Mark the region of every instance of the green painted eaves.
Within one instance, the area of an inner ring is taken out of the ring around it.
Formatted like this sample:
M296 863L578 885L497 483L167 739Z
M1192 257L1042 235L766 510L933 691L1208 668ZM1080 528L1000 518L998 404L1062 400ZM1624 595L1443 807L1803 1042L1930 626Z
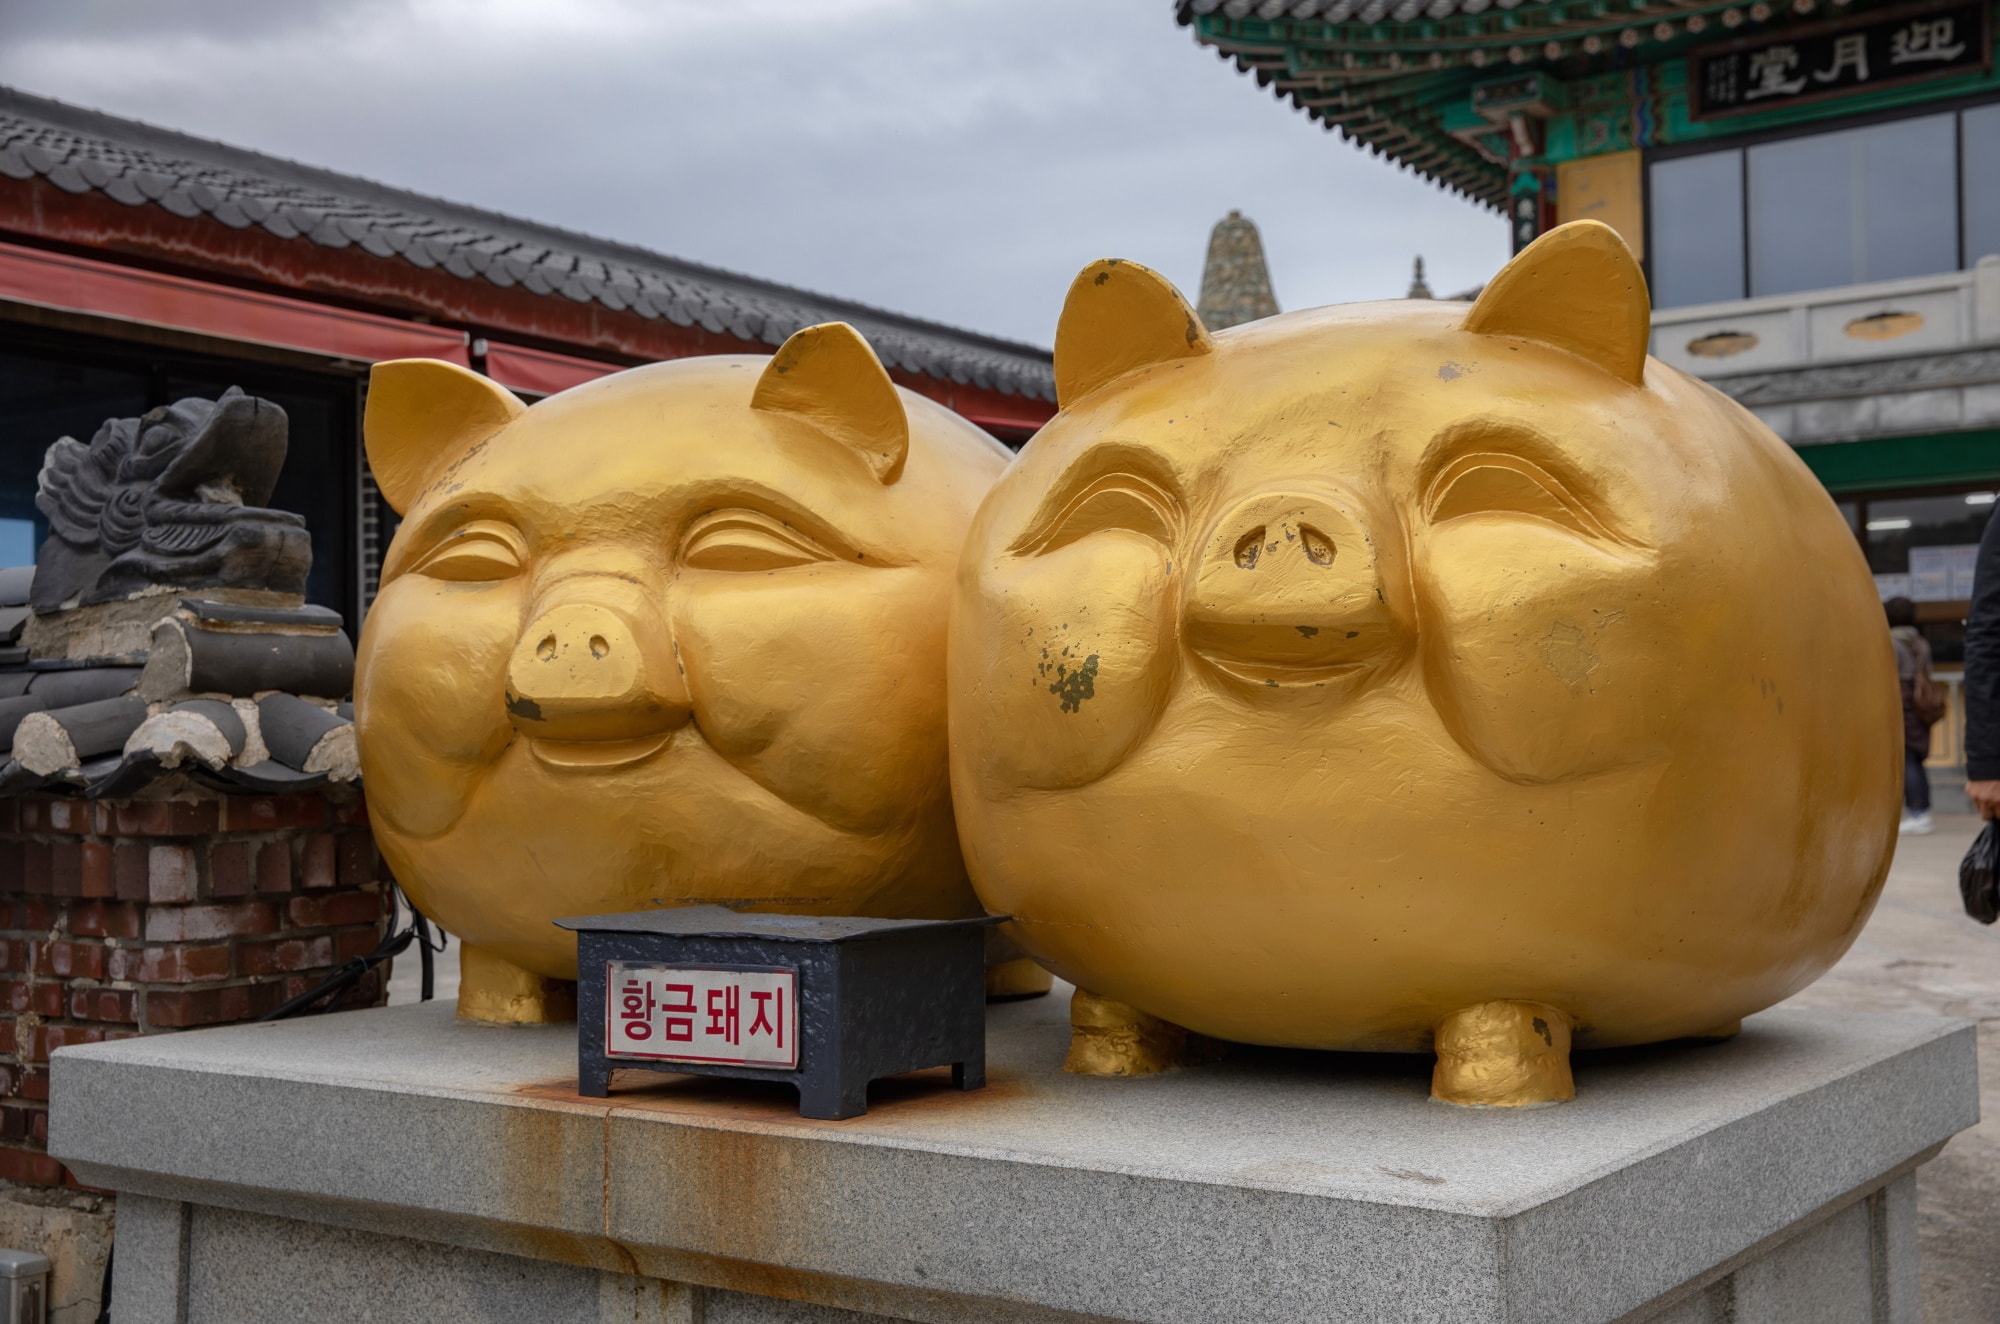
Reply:
M1178 21L1256 80L1333 130L1491 208L1504 208L1509 189L1504 139L1476 133L1479 117L1470 107L1473 87L1539 73L1559 89L1611 79L1637 81L1610 105L1595 108L1633 121L1619 132L1631 142L1580 144L1573 107L1550 122L1545 163L1603 150L1699 139L1907 104L2000 85L2000 71L1699 125L1687 120L1683 57L1693 48L1904 4L1907 0L1856 0L1843 6L1808 0L1808 14L1786 1L1567 0L1395 21L1331 22L1321 18L1235 18L1195 0L1179 0ZM1643 84L1656 105L1633 107Z
M1969 431L1799 446L1795 451L1831 493L1840 494L1976 482L2000 482L2000 429L1979 429Z

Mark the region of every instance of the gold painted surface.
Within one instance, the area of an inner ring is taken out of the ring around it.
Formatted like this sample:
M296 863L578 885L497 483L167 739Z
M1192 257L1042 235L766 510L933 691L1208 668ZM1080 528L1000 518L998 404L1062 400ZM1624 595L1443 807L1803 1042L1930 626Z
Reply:
M1709 358L1727 358L1756 348L1761 339L1753 332L1719 331L1690 340L1686 346L1687 351L1698 356Z
M1053 987L1053 976L1029 958L1017 958L988 965L985 974L985 996L989 1002L1019 1000L1047 995Z
M1194 1063L1202 1057L1201 1046L1183 1027L1161 1020L1124 1003L1099 997L1077 988L1071 1002L1072 1037L1064 1065L1065 1072L1091 1076L1134 1076L1155 1074Z
M1644 356L1650 314L1639 268L1609 229L1585 221L1557 229L1515 259L1471 310L1404 302L1303 311L1208 335L1162 278L1130 263L1092 266L1073 287L1056 342L1063 408L996 486L975 521L960 568L951 636L952 767L960 829L975 887L1021 948L1061 977L1154 1018L1220 1039L1305 1048L1424 1051L1451 1018L1496 1000L1558 1009L1583 1047L1667 1040L1731 1023L1806 986L1847 948L1869 915L1886 872L1899 809L1901 723L1890 651L1869 569L1834 505L1789 447L1727 397Z
M1644 214L1641 151L1631 150L1587 157L1558 164L1556 197L1559 213L1565 221L1595 220L1611 227L1623 239L1636 258L1644 259Z
M459 1018L495 1024L542 1024L576 1019L576 989L573 981L547 977L522 969L478 945L462 944L460 950L460 979L456 1011Z
M1528 1107L1569 1101L1575 1093L1569 1062L1571 1027L1568 1017L1556 1008L1528 1002L1494 1001L1463 1009L1445 1018L1436 1031L1432 1096L1441 1101L1471 1107Z
M864 340L842 324L802 330L774 356L685 359L622 372L524 408L486 379L431 360L378 365L369 392L366 445L385 497L404 515L357 649L356 718L372 825L386 857L417 905L474 949L541 978L575 978L574 936L551 926L556 916L706 903L788 912L948 918L978 914L953 833L945 750L944 637L953 566L972 512L1008 459L999 444L940 406L894 387Z
M1879 341L1891 340L1917 331L1925 324L1925 318L1921 313L1886 311L1855 318L1846 323L1843 329L1844 334L1851 338Z

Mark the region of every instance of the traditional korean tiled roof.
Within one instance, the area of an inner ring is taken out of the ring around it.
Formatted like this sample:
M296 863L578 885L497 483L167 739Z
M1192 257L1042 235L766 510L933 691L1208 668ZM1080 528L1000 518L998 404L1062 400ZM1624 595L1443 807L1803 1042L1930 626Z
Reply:
M1055 397L1049 351L681 260L644 249L391 187L0 87L0 176L43 179L71 193L98 192L130 207L156 206L183 218L206 217L231 229L259 228L279 238L336 249L350 248L474 281L585 303L776 347L803 326L839 319L860 329L887 365L921 375L1051 402Z
M0 571L0 796L55 792L97 797L134 795L176 776L218 789L271 793L306 790L359 778L350 702L354 652L336 613L323 608L242 608L195 598L180 600L154 633L155 647L149 652L67 661L30 660L20 644L35 572L21 568ZM177 646L161 650L170 633Z
M1508 74L1552 70L1566 80L1680 54L1687 46L1769 27L1820 21L1830 12L1858 11L1891 0L1692 0L1296 0L1175 0L1176 17L1201 42L1330 129L1484 205L1505 208L1508 184L1504 115L1489 125L1446 122L1448 111L1468 105L1474 87Z

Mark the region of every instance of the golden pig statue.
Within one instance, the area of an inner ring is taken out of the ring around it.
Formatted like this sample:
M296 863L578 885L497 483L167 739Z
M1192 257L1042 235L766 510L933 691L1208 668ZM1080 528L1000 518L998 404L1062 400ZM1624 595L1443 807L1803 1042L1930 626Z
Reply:
M1804 465L1752 415L1713 389L1646 358L1650 309L1640 268L1611 229L1585 221L1554 230L1515 258L1471 306L1411 302L1320 308L1209 335L1172 286L1133 263L1099 262L1073 285L1056 336L1059 413L994 488L973 525L957 583L951 638L952 770L961 834L977 893L1039 962L1077 984L1070 1068L1108 1075L1154 1070L1212 1039L1317 1049L1436 1051L1433 1095L1457 1103L1522 1106L1572 1097L1568 1049L1733 1033L1740 1019L1801 989L1843 954L1869 915L1887 870L1898 814L1898 694L1876 594L1855 537Z
M384 855L417 905L463 941L459 1015L496 1022L573 1016L574 935L551 926L555 916L705 903L788 912L948 918L979 914L958 852L949 797L943 676L951 575L971 514L1009 457L993 439L940 406L897 387L855 330L836 322L799 331L772 358L702 357L628 370L525 407L488 379L434 360L388 362L374 368L365 418L367 456L385 499L403 515L359 644L354 695L369 817Z

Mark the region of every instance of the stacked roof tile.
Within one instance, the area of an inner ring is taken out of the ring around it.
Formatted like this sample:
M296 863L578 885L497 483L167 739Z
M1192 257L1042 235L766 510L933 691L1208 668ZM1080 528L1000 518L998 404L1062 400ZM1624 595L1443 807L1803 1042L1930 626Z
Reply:
M272 793L306 790L359 778L351 705L344 699L351 688L354 653L337 614L324 608L240 608L195 598L184 599L154 628L155 647L142 652L86 659L28 659L16 643L28 618L33 569L0 570L0 636L9 642L0 660L0 795L55 791L97 798L131 796L176 773L216 789Z
M338 249L349 248L505 288L514 287L773 346L807 325L843 320L861 330L886 364L923 376L1053 402L1053 375L1047 351L680 260L639 248L410 192L0 87L0 176L42 179L72 193L98 192L132 207L157 206L186 219L203 216L232 229L259 228L273 236Z

